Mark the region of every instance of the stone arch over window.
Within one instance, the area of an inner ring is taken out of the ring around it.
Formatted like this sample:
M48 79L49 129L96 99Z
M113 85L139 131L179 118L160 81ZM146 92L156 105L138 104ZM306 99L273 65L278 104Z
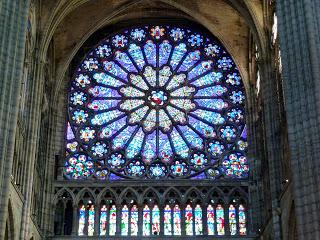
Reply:
M53 223L54 230L54 234L57 235L71 235L72 229L72 225L74 220L73 216L74 198L72 193L65 189L61 189L57 194L55 200L54 199L55 204L54 215L54 225Z

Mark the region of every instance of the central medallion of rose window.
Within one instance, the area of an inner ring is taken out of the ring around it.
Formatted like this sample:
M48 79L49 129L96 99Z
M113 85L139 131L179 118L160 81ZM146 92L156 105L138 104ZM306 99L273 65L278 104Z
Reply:
M152 91L149 97L148 98L148 99L150 102L152 106L163 106L166 102L167 98L166 94L162 91Z
M142 125L145 131L149 132L158 127L164 132L168 132L175 124L185 124L187 120L187 114L195 108L193 97L195 90L195 88L188 85L187 79L185 74L173 74L169 66L164 66L158 71L151 66L147 66L141 75L133 73L129 75L129 79L128 84L121 88L120 92L124 98L120 105L120 109L126 111L129 117L129 123L132 124Z

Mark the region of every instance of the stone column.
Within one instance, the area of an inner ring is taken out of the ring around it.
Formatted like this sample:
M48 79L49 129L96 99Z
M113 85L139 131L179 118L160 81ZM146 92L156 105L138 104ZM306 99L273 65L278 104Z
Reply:
M18 114L19 100L19 95L22 78L26 31L28 11L29 11L29 0L2 0L0 4L0 57L2 65L0 69L0 127L1 134L0 137L0 186L1 190L0 195L0 239L4 238L7 213L11 170L12 170L14 143Z
M319 202L320 204L320 163L319 159L320 153L320 71L320 0L286 0L277 2L280 42L283 70L282 74L283 78L283 86L288 126L288 135L290 150L291 164L291 168L293 176L293 191L297 223L298 239L320 239L320 217L319 213L320 209Z

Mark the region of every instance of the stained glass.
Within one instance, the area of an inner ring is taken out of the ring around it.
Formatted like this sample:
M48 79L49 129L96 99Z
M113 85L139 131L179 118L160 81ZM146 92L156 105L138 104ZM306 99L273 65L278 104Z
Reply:
M93 236L94 232L94 228L95 216L95 212L94 205L90 205L88 212L88 236Z
M160 211L158 206L156 205L155 205L152 210L152 234L155 235L159 235L160 233Z
M172 235L172 211L169 205L166 205L164 209L164 235Z
M174 228L173 233L175 235L181 235L181 211L179 205L175 205L173 211L173 230Z
M207 221L208 235L214 235L215 233L215 217L214 208L210 204L207 208Z
M143 236L149 236L150 234L150 222L151 220L150 209L146 204L143 210Z
M107 210L108 210L106 205L104 205L101 207L100 214L100 235L106 235L107 231Z
M86 209L84 205L81 205L80 209L79 210L79 220L78 235L81 236L85 234L84 231L84 230L86 223Z
M116 205L112 205L110 209L109 218L109 234L110 236L114 236L116 232L117 215Z
M122 209L121 216L121 235L126 236L128 235L129 227L129 211L127 205L124 205Z
M195 218L194 216L195 226L195 235L201 235L203 234L203 230L202 215L202 209L200 205L196 205L195 209L194 210L194 214Z
M239 231L240 235L245 235L247 234L246 221L246 212L245 212L246 210L244 206L245 205L240 204L239 207L239 213L238 211L239 217Z
M137 205L133 205L131 209L131 223L130 228L131 232L131 236L137 236L138 234L138 210Z
M245 91L239 71L231 57L219 41L213 36L181 26L169 26L142 26L123 30L107 37L90 50L79 64L71 81L68 106L69 114L66 137L66 158L64 172L68 179L86 179L90 177L102 180L111 179L138 178L142 179L185 178L200 176L210 179L229 178L244 179L248 177L249 169L246 159L247 145L247 136L242 134L245 124Z
M216 214L217 230L217 234L220 235L224 235L225 233L225 224L224 213L224 209L222 205L218 204L216 208Z
M185 225L186 235L193 235L193 211L191 206L189 205L187 205L185 211Z
M237 231L236 216L236 210L234 206L234 205L231 204L229 207L229 226L231 235L236 235Z

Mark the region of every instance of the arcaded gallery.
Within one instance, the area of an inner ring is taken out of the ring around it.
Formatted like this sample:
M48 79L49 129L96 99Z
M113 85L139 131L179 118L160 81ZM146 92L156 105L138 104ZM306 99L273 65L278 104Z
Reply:
M120 240L175 239L320 240L320 159L320 32L320 1L314 0L1 0L0 5L0 130L0 239L9 240L111 239Z

